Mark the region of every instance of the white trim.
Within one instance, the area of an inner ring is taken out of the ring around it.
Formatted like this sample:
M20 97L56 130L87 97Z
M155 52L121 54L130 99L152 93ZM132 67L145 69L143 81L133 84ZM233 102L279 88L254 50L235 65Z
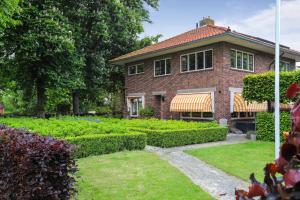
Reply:
M230 95L230 113L233 113L234 111L234 97L235 93L242 93L243 89L241 88L240 88L229 87Z
M145 108L145 93L131 93L130 95L129 93L127 97L126 95L127 107L127 111L129 112L129 116L132 117L139 117L139 111L137 108L137 115L132 115L131 105L129 99L132 98L141 98L142 100L142 108Z
M143 63L139 63L137 64L128 66L128 76L131 76L145 73L145 64ZM137 66L139 65L143 65L143 72L138 73L138 70L137 72L138 67ZM135 72L137 73L131 74L130 73L130 69L129 71L130 67L135 67Z
M232 48L230 50L230 68L234 70L242 71L247 72L255 72L255 54L253 53ZM249 60L249 55L252 55L253 57L253 70L248 70L244 69L244 64L243 60L244 54L248 54L248 66L249 68L249 64L250 58ZM242 67L241 69L237 68L237 55L238 51L240 53L242 53L241 61L242 65L241 67ZM235 67L236 68L232 67L231 62L231 51L235 51Z
M165 96L166 95L166 91L153 91L155 92L152 92L152 95L156 96L155 95Z
M197 51L185 54L180 55L180 73L187 73L201 71L211 70L214 69L214 50L212 49L207 49L205 50ZM206 62L205 58L207 50L208 51L212 51L212 67L210 68L206 68ZM198 67L198 61L197 54L199 53L203 53L203 69L197 69ZM190 61L189 56L192 54L196 55L195 56L195 70L190 70ZM182 58L183 56L187 56L187 71L182 71Z
M216 91L216 87L212 87L210 88L199 88L187 89L177 90L177 94L182 94L197 93L203 93L214 92Z
M171 72L172 70L171 57L168 57L166 58L154 60L153 65L153 67L154 77L158 77L170 75L173 73ZM155 72L155 65L156 61L161 61L164 60L165 64L165 74L160 75L156 75ZM171 67L170 71L171 69L170 73L167 74L166 72L167 70L166 71L167 67L167 62L168 58L170 61L170 66L171 64L170 68Z

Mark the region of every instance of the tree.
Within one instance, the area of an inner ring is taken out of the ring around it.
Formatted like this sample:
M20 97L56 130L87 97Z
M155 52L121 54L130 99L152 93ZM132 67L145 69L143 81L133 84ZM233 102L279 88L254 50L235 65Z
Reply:
M158 0L80 0L78 1L70 1L65 7L65 12L68 18L71 22L76 31L75 38L75 42L77 50L84 59L84 81L86 88L73 90L73 103L74 113L78 115L79 109L79 97L83 96L91 101L95 100L100 90L119 90L122 86L122 81L116 81L121 79L122 69L109 65L109 60L115 57L128 52L134 50L138 36L143 30L142 22L146 21L150 23L149 13L145 6L146 5L154 8L158 8Z
M3 55L3 61L1 68L8 67L11 79L16 81L18 87L23 90L25 98L30 99L36 96L36 113L40 116L45 116L46 92L47 89L63 87L72 89L82 86L81 78L82 72L82 60L76 51L73 36L72 28L63 13L59 8L62 5L60 1L50 0L28 0L22 2L20 5L22 12L17 14L14 19L20 21L21 23L6 29L2 38L4 44Z
M19 0L1 0L0 3L0 35L4 30L4 29L12 25L18 24L16 20L12 18L13 14L19 10L18 4L19 2Z

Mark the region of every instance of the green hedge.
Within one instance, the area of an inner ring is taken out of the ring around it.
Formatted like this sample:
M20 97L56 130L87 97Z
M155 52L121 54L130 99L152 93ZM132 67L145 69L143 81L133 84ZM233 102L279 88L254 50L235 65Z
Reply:
M274 141L274 136L275 132L274 125L274 115L273 113L261 112L263 113L258 113L256 117L256 125L257 137L256 135L257 140L268 141ZM283 134L281 134L285 131L290 131L291 127L291 120L290 113L286 112L281 112L280 126L281 140L283 140Z
M251 101L257 101L261 102L268 101L274 101L274 79L275 81L274 74L275 76L274 71L270 71L264 73L247 75L243 80L244 85L243 88L243 96L246 100ZM285 103L290 101L285 95L287 89L292 83L300 81L300 71L296 70L298 71L286 72L280 72L280 98L281 102Z
M160 130L138 129L134 129L135 131L144 132L147 134L147 144L149 145L161 147L170 147L187 145L192 144L206 143L208 142L221 141L226 139L226 136L228 132L228 128L224 127L214 127L212 128L199 129L177 130Z
M76 151L76 157L80 158L85 157L92 155L97 155L111 153L120 151L125 150L141 150L145 148L146 142L146 133L130 133L126 134L102 134L88 135L77 137L70 137L64 138L72 144L76 144L78 149Z

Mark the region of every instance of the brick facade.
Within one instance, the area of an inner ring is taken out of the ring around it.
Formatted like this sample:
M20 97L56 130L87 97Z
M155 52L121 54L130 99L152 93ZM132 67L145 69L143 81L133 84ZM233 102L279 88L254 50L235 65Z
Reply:
M206 46L187 50L140 61L135 63L129 63L126 65L125 82L125 96L136 93L145 93L145 106L150 106L154 108L156 117L166 119L175 118L179 118L179 113L171 113L169 110L171 102L178 90L188 89L211 88L216 88L214 95L215 110L214 117L216 121L222 118L230 119L230 94L229 89L230 87L239 88L243 88L243 78L245 75L253 73L231 69L230 62L230 50L233 49L245 51L254 54L254 73L259 73L267 71L274 58L274 56L239 46L223 42L221 42ZM182 73L180 71L180 56L184 54L209 49L213 49L213 69ZM165 58L171 58L171 74L164 76L154 77L154 60ZM128 66L130 66L139 63L144 63L144 73L135 75L128 75ZM154 95L155 92L166 92L163 102L161 96ZM127 108L124 108L124 115L128 116ZM295 65L295 61L289 60L293 66Z

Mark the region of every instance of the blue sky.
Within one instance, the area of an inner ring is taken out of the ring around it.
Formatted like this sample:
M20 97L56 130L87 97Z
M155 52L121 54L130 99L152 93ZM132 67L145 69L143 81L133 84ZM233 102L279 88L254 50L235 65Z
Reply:
M194 0L160 0L160 5L158 11L150 9L150 16L153 23L151 24L145 23L144 26L145 32L140 36L142 37L151 35L162 34L164 39L166 39L194 28L196 23L205 16L210 16L216 21L216 25L229 26L234 30L272 40L274 40L274 30L275 0ZM285 0L282 4L282 43L300 51L300 0Z

